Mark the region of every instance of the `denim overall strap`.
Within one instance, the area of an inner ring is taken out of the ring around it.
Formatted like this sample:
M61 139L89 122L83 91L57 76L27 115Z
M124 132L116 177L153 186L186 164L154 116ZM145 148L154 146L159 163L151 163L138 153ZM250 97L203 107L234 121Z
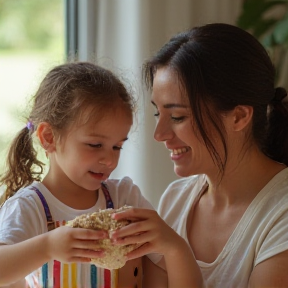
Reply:
M46 216L47 224L48 231L55 229L55 222L53 220L49 207L45 198L41 192L36 187L32 186L31 185L30 189L35 191L39 197L42 203L44 210Z
M48 232L49 231L55 229L55 223L53 220L48 204L45 198L41 192L36 187L32 186L31 186L30 190L31 189L35 191L39 197L43 206L45 212L47 223ZM101 185L102 190L105 198L106 200L106 208L114 208L114 205L111 197L106 183L102 182Z
M109 192L107 184L104 182L102 182L101 185L102 190L106 200L106 207L107 209L110 208L114 209L114 205L111 197Z

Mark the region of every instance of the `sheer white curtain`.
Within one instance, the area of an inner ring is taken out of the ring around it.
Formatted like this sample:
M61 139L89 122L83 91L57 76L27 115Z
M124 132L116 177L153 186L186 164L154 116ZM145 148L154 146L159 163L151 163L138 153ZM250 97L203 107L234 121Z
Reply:
M112 177L130 176L156 208L160 196L171 181L177 178L173 171L173 164L170 159L169 152L164 146L153 139L153 134L155 122L149 96L141 82L141 67L144 61L156 51L174 34L196 25L214 22L222 22L234 24L240 12L241 0L204 0L200 1L192 0L82 0L78 2L79 8L78 20L79 24L78 38L79 44L79 60L95 60L102 65L113 70L121 76L128 80L138 101L137 121L128 141L124 146L118 167L113 173Z

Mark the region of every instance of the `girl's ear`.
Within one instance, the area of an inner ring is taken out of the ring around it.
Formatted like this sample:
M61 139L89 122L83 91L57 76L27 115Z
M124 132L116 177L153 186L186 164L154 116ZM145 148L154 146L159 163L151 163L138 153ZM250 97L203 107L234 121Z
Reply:
M240 131L242 130L251 122L253 114L253 107L251 106L239 105L235 107L233 113L233 118L234 122L233 123L233 127L234 131Z
M46 152L51 152L55 151L55 146L56 148L55 141L56 141L54 135L53 130L50 124L46 122L41 122L41 123L37 125L37 129L36 134L40 142L42 147L44 148Z

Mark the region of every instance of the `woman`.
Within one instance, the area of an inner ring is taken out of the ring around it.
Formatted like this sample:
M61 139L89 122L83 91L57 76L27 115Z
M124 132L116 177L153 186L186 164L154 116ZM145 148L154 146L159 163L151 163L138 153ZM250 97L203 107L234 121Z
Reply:
M201 271L205 287L288 287L288 167L288 115L287 104L282 100L288 95L283 88L274 88L275 71L268 54L258 41L248 33L236 27L226 24L208 24L177 35L161 48L144 66L144 73L148 86L152 91L152 103L155 107L156 127L154 136L157 141L163 142L170 151L175 173L183 178L169 185L161 199L159 206L159 213L168 224L190 244Z

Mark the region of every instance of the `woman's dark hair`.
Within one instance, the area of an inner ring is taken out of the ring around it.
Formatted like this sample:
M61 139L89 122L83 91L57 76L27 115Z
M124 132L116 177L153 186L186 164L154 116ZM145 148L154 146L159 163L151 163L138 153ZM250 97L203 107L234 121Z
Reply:
M43 163L37 159L37 152L33 146L32 135L40 122L48 122L58 137L74 123L78 121L83 115L83 109L89 108L89 117L96 117L96 119L103 117L105 112L119 108L126 109L128 116L130 112L132 118L134 107L134 100L123 84L112 72L105 69L92 63L84 62L75 62L57 66L48 73L41 83L33 99L33 106L30 114L27 119L28 125L20 131L11 144L7 159L7 171L0 179L0 185L6 185L6 199L15 194L17 190L30 184L35 180L39 181L43 172Z
M248 138L254 140L262 151L271 158L288 166L288 114L287 103L281 101L287 94L284 88L274 89L275 70L267 52L261 44L249 33L237 27L228 24L216 23L193 28L173 37L149 60L143 65L143 76L148 88L152 89L156 70L163 67L168 67L174 71L179 78L188 96L196 127L212 158L219 168L221 173L224 171L227 159L227 152L226 135L219 113L231 110L238 105L248 105L253 107L252 131ZM223 144L224 157L219 155L210 136L207 122L214 127Z

